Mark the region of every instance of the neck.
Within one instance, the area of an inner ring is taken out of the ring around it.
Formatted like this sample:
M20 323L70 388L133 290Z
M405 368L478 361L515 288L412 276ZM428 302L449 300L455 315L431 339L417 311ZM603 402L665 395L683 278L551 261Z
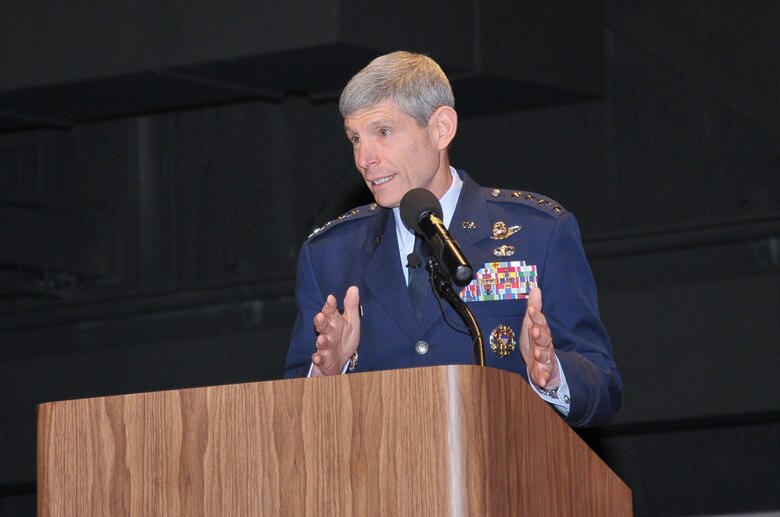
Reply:
M443 156L440 162L440 165L430 189L437 198L441 199L451 186L452 182L452 177L450 169L449 160L445 150Z

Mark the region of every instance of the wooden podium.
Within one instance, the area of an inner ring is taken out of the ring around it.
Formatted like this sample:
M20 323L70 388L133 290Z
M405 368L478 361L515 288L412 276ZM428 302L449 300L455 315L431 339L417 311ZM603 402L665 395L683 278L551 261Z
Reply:
M38 407L38 516L307 516L311 515L406 516L632 515L631 491L517 374L472 366L445 366L220 386L47 403Z

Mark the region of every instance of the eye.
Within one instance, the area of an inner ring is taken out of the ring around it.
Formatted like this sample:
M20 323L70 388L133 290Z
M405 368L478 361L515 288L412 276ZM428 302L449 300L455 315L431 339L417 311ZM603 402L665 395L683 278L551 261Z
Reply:
M360 137L356 135L352 135L348 137L348 138L352 145L358 145L360 142Z
M385 137L390 136L392 132L391 131L389 128L380 128L378 132L381 137Z

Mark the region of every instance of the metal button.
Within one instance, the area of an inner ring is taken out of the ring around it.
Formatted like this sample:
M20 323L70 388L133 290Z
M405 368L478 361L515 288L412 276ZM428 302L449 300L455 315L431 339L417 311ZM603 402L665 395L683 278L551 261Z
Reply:
M429 346L427 342L421 340L416 343L415 348L416 353L420 355L426 355L429 349Z
M500 189L493 189L491 192L491 196L493 197L497 197L500 195L501 191Z

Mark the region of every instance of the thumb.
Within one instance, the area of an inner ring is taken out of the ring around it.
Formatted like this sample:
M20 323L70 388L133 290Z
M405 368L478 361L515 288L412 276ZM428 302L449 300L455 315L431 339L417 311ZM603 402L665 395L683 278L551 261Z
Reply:
M347 291L344 300L344 314L347 319L354 324L359 321L360 316L359 313L359 290L357 286L351 286Z

